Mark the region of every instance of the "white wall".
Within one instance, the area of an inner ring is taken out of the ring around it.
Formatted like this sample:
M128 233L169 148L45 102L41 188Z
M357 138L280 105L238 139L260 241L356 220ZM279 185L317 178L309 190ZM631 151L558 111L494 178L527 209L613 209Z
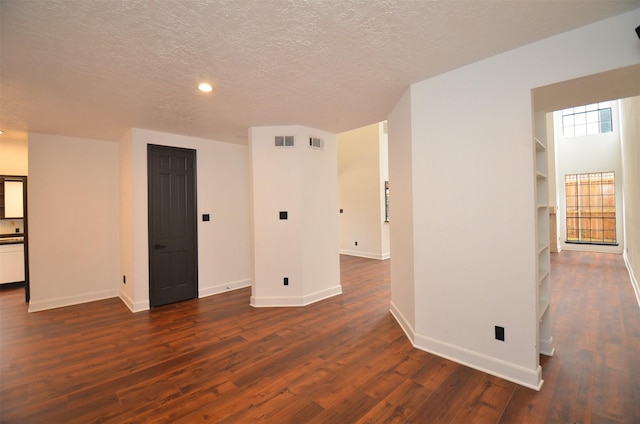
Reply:
M384 123L378 123L346 132L337 135L338 153L338 186L339 208L344 211L340 215L340 253L350 255L378 259L389 259L388 224L384 222L384 183L388 176L387 137L382 128Z
M378 124L379 131L380 149L379 155L380 179L380 185L382 192L380 199L380 222L382 223L381 238L381 251L384 258L390 258L390 230L389 221L385 222L386 216L386 199L384 194L385 182L389 182L389 161L388 138L387 122L385 121Z
M114 142L38 134L29 134L29 188L28 192L29 220L30 312L117 296L119 262L118 163L118 144Z
M411 108L409 118L406 110L407 96L402 98L389 117L390 180L394 195L391 224L392 258L392 305L404 312L405 305L396 304L395 291L407 292L407 278L398 280L413 270L415 297L415 346L533 388L541 387L537 349L535 217L534 192L532 100L531 92L533 88L638 62L638 40L632 30L640 19L640 9L632 12L534 43L415 84L410 89ZM397 217L398 193L412 193L412 219ZM398 253L394 239L407 249L413 245L412 262L395 263ZM505 342L494 340L494 325L505 327ZM412 161L395 161L394 156L405 156L412 149ZM394 137L394 126L405 129L401 137ZM408 178L408 164L414 173ZM409 119L411 130L405 130Z
M415 298L414 258L414 243L413 172L411 94L411 89L408 89L388 116L389 147L388 156L389 160L390 202L390 247L393 254L390 265L391 281L391 311L412 341L414 339L415 327L416 306L421 301Z
M628 269L640 304L640 195L640 118L640 96L623 99L620 102L622 152L623 174L624 212L624 242L625 246L624 257Z
M553 120L553 113L546 113L545 117L547 156L547 176L549 196L548 202L550 215L549 219L550 233L550 252L557 253L561 250L559 233L558 203L559 205L558 193L556 189L556 183L557 179L556 170L556 161L555 134Z
M623 177L620 144L620 133L617 102L612 102L612 112L613 132L575 137L564 137L562 127L562 116L561 111L554 112L554 132L556 155L556 190L558 194L558 232L561 248L565 250L592 251L611 253L622 253L623 245L622 222L622 183ZM608 172L615 172L615 190L617 217L616 222L616 236L619 246L609 246L566 243L566 215L565 176L569 174L577 174L593 172Z
M337 196L337 158L336 135L301 126L276 126L272 127L252 127L249 133L249 146L251 154L254 265L254 278L251 305L256 306L300 306L341 293L339 261L338 205ZM274 147L274 136L295 136L295 147ZM324 139L324 150L308 148L309 137L318 137ZM288 220L279 220L279 211L288 212ZM285 286L283 282L285 277L289 279L289 285Z
M0 175L24 176L28 176L28 144L27 140L17 140L4 138L0 138Z
M121 150L120 157L122 168L120 175L122 189L120 194L122 219L121 238L122 271L127 278L127 285L123 284L120 276L120 295L132 311L149 309L148 232L147 179L147 145L152 144L195 149L197 160L198 274L198 296L202 297L237 288L249 286L251 282L251 248L249 182L249 160L247 146L133 128L120 141ZM211 217L210 222L203 222L201 216L207 212Z

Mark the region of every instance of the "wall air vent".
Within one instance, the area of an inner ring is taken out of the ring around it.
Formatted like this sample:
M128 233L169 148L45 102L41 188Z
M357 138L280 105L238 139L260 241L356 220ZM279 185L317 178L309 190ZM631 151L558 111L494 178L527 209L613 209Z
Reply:
M294 136L275 136L275 147L294 147Z
M323 149L324 145L324 143L323 139L312 137L310 137L309 140L309 147L311 147L319 149Z

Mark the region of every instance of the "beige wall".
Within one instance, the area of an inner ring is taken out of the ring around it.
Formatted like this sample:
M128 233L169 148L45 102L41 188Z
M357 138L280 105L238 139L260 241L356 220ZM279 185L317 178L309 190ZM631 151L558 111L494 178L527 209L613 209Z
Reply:
M120 197L121 233L120 254L122 267L118 282L120 296L133 312L149 309L148 228L147 182L147 144L196 149L197 167L198 294L199 298L251 285L250 200L249 193L249 162L247 146L141 129L132 129L120 139ZM211 220L206 222L202 221L202 214L209 213ZM127 283L123 284L121 275L127 276Z
M252 306L300 306L342 293L340 281L337 179L337 158L336 135L303 126L275 126L270 127L251 127L249 134L249 147L251 158L251 168L254 262L254 275L251 300ZM274 136L295 136L295 147L274 147ZM324 149L315 149L308 146L309 136L324 139ZM288 220L279 220L279 211L288 212ZM284 277L289 278L289 285L284 285Z
M340 215L340 253L378 259L389 258L388 224L384 222L384 182L388 177L388 161L386 143L386 136L381 129L383 123L378 123L346 132L337 135L338 147L338 188L339 208L344 211Z
M640 287L638 278L640 278L640 118L640 96L629 98L620 100L621 135L622 145L624 211L624 239L625 244L624 257L631 275L638 299L640 303Z
M0 138L0 175L28 176L28 142L25 140L15 140Z
M29 134L29 187L28 194L29 216L29 257L31 298L29 311L35 311L117 296L119 262L118 247L119 234L118 193L119 189L118 166L118 144L114 142L38 134Z
M389 149L392 198L391 238L392 242L391 287L393 305L410 321L411 307L415 314L415 329L405 327L407 333L415 332L413 342L417 347L532 388L540 388L542 378L538 350L536 215L533 149L532 90L538 87L638 63L638 39L628 32L638 24L639 9L500 54L412 85L389 116ZM494 326L505 327L505 341L499 341L494 338ZM405 207L404 219L398 219L398 204ZM414 299L404 298L411 292L409 284L413 285Z

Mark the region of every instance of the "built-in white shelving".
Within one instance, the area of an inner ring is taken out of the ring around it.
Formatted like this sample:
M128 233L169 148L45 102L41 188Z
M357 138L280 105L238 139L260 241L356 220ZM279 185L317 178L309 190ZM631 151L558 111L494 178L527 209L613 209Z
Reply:
M538 333L538 354L553 355L550 314L550 247L549 224L549 186L547 164L546 127L544 113L537 113L534 141L535 157L535 173L536 237L537 255L536 259L537 269L537 305Z

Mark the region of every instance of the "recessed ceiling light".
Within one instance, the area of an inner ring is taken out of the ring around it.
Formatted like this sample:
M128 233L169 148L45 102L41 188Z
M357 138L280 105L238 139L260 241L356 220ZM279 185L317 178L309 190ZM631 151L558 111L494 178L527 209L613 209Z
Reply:
M204 83L204 82L199 84L198 89L203 92L211 92L212 90L212 86L208 83Z

